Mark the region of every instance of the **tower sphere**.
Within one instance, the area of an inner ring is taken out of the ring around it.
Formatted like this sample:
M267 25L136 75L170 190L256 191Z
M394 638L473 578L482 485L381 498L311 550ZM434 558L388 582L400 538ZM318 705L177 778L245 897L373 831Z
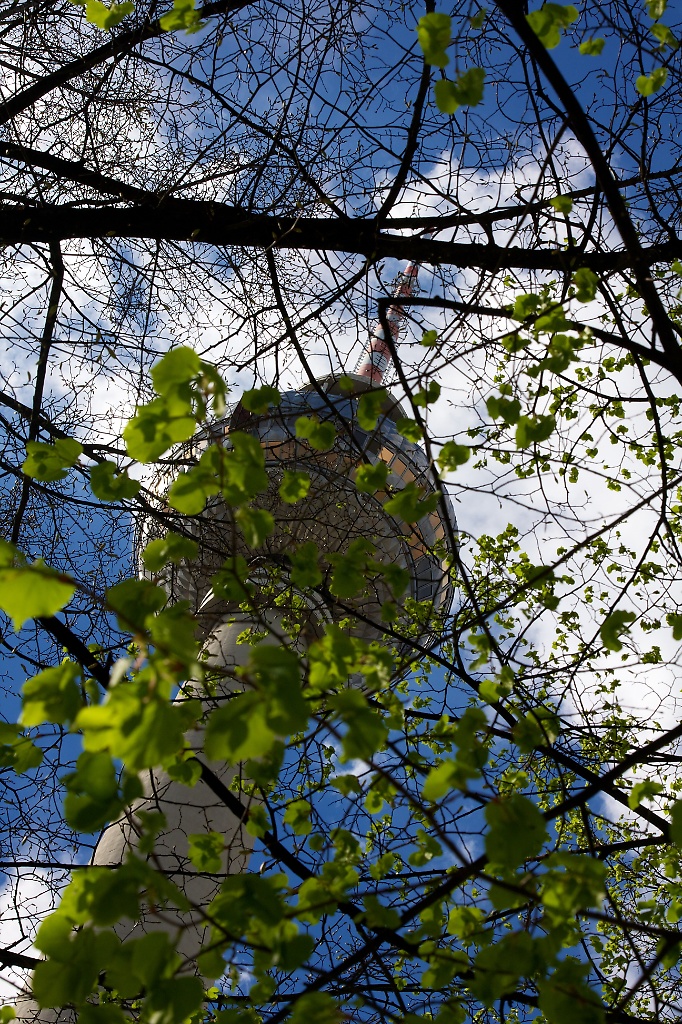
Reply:
M230 444L230 434L238 431L257 437L262 447L270 486L252 504L271 512L275 528L260 548L249 550L236 526L231 508L219 497L210 502L203 514L183 519L183 527L200 543L199 559L173 570L166 584L173 600L188 599L196 612L219 611L212 594L210 579L231 555L238 554L247 560L254 579L274 568L286 580L290 556L303 542L315 542L325 578L312 599L322 617L338 621L351 614L353 635L372 640L381 635L381 605L393 596L382 574L369 572L367 593L340 603L329 595L334 554L345 553L353 542L363 537L375 547L370 559L407 569L408 584L404 597L429 604L434 614L447 612L452 598L451 559L456 523L450 499L444 494L435 509L412 524L387 514L383 505L390 494L382 489L373 494L359 492L353 480L360 464L384 462L389 470L387 485L395 492L414 482L426 498L434 493L427 456L420 446L403 438L395 424L406 415L394 399L386 395L375 429L367 431L358 424L358 401L361 394L375 387L365 376L326 377L297 390L282 394L280 405L259 416L250 412L239 402L229 408L226 415L183 447L183 457L193 464L210 443ZM302 416L335 426L335 440L328 450L319 451L296 434L296 421ZM311 481L306 498L289 505L278 494L285 470L307 473Z

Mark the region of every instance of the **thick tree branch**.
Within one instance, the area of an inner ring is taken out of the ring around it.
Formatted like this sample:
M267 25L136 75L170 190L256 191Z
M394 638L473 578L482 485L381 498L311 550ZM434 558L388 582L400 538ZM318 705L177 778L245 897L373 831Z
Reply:
M583 253L569 249L508 247L487 244L450 242L382 233L375 219L344 220L251 214L239 208L213 202L169 199L154 207L148 204L104 209L75 209L61 205L28 210L24 206L0 205L0 242L8 245L48 243L68 239L127 238L195 242L216 245L327 251L359 254L373 260L387 258L482 269L493 273L512 269L556 272L570 272L583 265L602 273L631 269L633 260L627 250L604 251ZM682 240L674 243L668 241L641 251L647 263L669 262L682 258Z

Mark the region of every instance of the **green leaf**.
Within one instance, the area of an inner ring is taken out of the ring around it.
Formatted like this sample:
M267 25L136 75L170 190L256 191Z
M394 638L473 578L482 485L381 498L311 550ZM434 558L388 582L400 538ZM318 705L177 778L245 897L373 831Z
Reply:
M298 835L309 835L312 831L312 824L310 819L312 811L310 803L307 800L302 799L291 802L287 807L284 817L284 823L290 825L294 833Z
M163 396L179 392L185 395L189 401L191 393L186 386L199 375L201 364L200 359L196 352L187 346L181 346L170 350L152 367L151 372L152 383L157 394Z
M556 428L556 418L552 415L535 416L521 416L518 421L515 436L515 441L517 448L524 449L536 443L540 443L548 439Z
M225 759L232 763L249 758L260 758L272 751L279 736L286 736L303 728L308 720L308 706L301 692L300 664L297 655L286 648L267 644L261 644L251 650L249 662L240 672L252 682L255 689L232 697L210 716L207 728L205 746L207 756L212 759Z
M53 616L69 602L75 591L75 584L67 577L46 566L41 559L28 565L24 557L9 543L0 540L0 609L12 618L15 632L19 631L28 619Z
M434 90L437 108L443 113L454 114L461 106L477 106L482 101L484 91L485 69L478 67L472 67L458 76L455 82L445 79L438 80L435 84Z
M313 449L323 451L331 449L336 437L336 430L332 422L321 422L315 417L299 417L295 423L296 436L307 440Z
M345 796L358 795L362 793L362 789L358 779L354 774L337 776L330 779L331 785Z
M295 549L290 549L288 553L291 564L290 574L292 583L296 588L305 589L318 586L322 582L323 576L319 566L317 545L312 541L302 543Z
M343 761L358 759L365 760L374 756L384 745L388 734L388 730L385 722L374 708L370 708L364 695L354 690L345 690L329 698L329 706L348 727L342 739Z
M549 870L542 876L541 898L547 919L553 926L557 927L573 919L579 911L600 905L605 895L605 880L607 872L604 864L595 857L559 851L547 858L546 865Z
M415 420L407 418L399 418L395 424L399 434L407 440L417 444L423 438L423 432L421 427Z
M327 557L334 568L330 584L331 593L343 599L351 598L366 589L368 563L374 553L374 546L367 538L360 537L352 541L345 552L334 552Z
M522 931L509 934L480 950L475 959L475 973L470 986L473 993L485 1006L491 1007L495 1001L515 989L520 978L525 975L532 975L537 965L536 950L534 940L528 932Z
M435 492L423 498L424 488L417 486L415 482L410 482L389 500L384 503L384 509L388 514L408 523L415 522L437 509L441 492Z
M139 408L124 429L123 435L128 455L137 461L144 463L155 461L175 444L190 439L196 430L196 419L190 403L176 400L170 401L160 397Z
M539 295L532 293L525 293L516 296L512 313L513 318L519 320L524 320L536 314L542 303L542 299ZM549 200L553 206L556 200ZM557 197L560 199L567 197Z
M222 600L240 602L244 601L251 592L252 588L248 581L250 568L242 555L236 555L226 561L218 572L212 576L211 583L215 596Z
M204 984L200 978L183 976L163 980L154 985L147 997L146 1004L149 1011L149 1020L157 1024L183 1024L193 1014L200 1009L204 996Z
M34 726L49 722L61 724L73 721L82 705L83 701L81 689L76 681L80 675L79 666L65 659L61 665L46 669L25 683L22 690L23 705L20 723L24 726Z
M529 712L514 725L512 732L513 738L522 753L529 753L537 747L551 745L559 736L561 729L561 723L557 714L549 708L539 706Z
M58 439L52 444L47 444L35 441L28 441L26 447L27 457L22 466L22 470L26 475L43 482L50 482L65 478L69 469L76 465L83 450L82 444L71 438Z
M222 491L226 504L240 506L268 488L269 482L264 463L264 453L259 439L243 432L235 431L229 435L230 449L214 443L203 452L198 463L187 472L180 474L169 490L168 500L172 507L187 515L195 515L202 511L207 499Z
M304 994L295 1001L293 1011L289 1019L289 1024L340 1024L347 1016L336 1001L328 993L312 991Z
M374 431L383 406L389 397L386 390L382 388L380 389L373 389L362 394L358 402L356 412L358 424L363 430L370 431Z
M558 212L563 214L567 214L571 212L573 205L573 201L570 196L560 195L549 200L551 206Z
M246 830L248 834L256 838L260 838L267 833L271 825L267 815L263 807L252 804L249 809L249 815L246 824Z
M170 778L181 783L190 788L195 786L200 779L202 770L200 764L196 759L191 751L186 751L179 754L175 762L167 763L166 770Z
M486 680L482 681L479 687L479 696L487 703L494 704L502 697L507 696L511 693L515 681L513 672L508 666L504 666L496 680Z
M515 793L505 799L492 801L485 806L485 817L489 827L485 841L486 854L490 862L505 868L516 868L528 859L537 855L547 839L546 825L541 813L531 801L522 795Z
M628 806L633 810L637 808L644 799L648 799L663 791L664 786L649 779L633 785L628 798Z
M278 407L281 403L281 393L275 388L268 385L245 392L242 396L241 401L242 406L249 411L256 414L265 414L271 406Z
M583 980L589 969L589 965L570 957L560 962L552 974L546 979L538 981L538 1005L545 1018L552 1024L574 1024L578 1018L581 1024L603 1024L605 1017L604 1007L597 993L586 985Z
M488 398L486 402L486 407L489 415L494 419L501 418L505 424L515 425L519 419L521 407L520 402L516 399L510 399L506 397L493 395Z
M427 330L423 335L421 339L420 344L426 347L432 347L436 345L438 340L438 332L435 330Z
M657 20L661 18L665 12L667 7L667 0L646 0L647 11L650 18Z
M430 12L420 18L416 29L418 37L418 41L424 55L425 62L433 66L444 68L449 62L449 57L445 51L451 40L452 22L450 16L441 12Z
M534 331L538 334L543 333L550 333L569 329L569 325L566 319L564 310L562 306L556 305L537 318L533 326Z
M600 37L595 38L589 37L580 44L579 51L582 55L596 56L601 54L605 44L605 39Z
M453 935L461 940L467 945L471 945L471 940L480 941L484 931L484 923L486 919L486 912L477 907L465 906L458 906L451 909L448 917L447 930L448 934Z
M545 48L552 49L559 45L562 32L578 19L578 11L573 5L561 5L553 3L544 3L540 10L529 13L526 18L531 28Z
M203 511L209 498L217 494L220 488L218 476L206 470L201 463L188 471L182 471L173 482L168 493L168 505L185 515L198 515Z
M75 721L74 727L82 730L85 751L115 753L131 773L153 766L164 766L167 762L176 763L179 753L185 749L184 733L193 726L201 710L200 701L187 699L180 702L171 703L169 699L171 688L178 680L176 674L162 674L163 663L157 657L148 668L138 673L134 681L127 681L109 689L103 703L82 708ZM177 609L170 609L172 621L178 614ZM180 671L184 666L184 661L179 664ZM181 633L183 646L186 639Z
M660 67L653 70L650 75L641 75L636 79L635 86L637 92L643 97L648 97L656 93L664 86L667 81L668 75L668 69L664 67Z
M574 274L572 280L576 287L576 297L579 302L588 302L593 300L596 295L599 282L598 276L589 268L580 268Z
M666 615L666 623L671 626L674 640L682 640L682 614L670 613Z
M672 51L679 49L679 41L674 35L669 27L659 23L651 26L650 31L659 42L657 49L664 51L668 48Z
M437 458L438 465L443 472L450 472L455 470L468 461L471 455L471 449L452 440L444 444Z
M305 472L285 469L282 481L279 488L279 494L283 501L290 504L294 504L306 497L311 485L311 479L309 474Z
M191 560L197 557L199 550L198 542L169 530L164 537L150 542L144 549L141 556L146 569L154 573L158 572L169 563L178 564L184 560Z
M124 803L119 791L116 769L109 753L84 751L78 758L75 771L61 779L67 790L64 802L64 816L70 827L79 832L90 833L98 831L106 824L117 816L123 808Z
M212 832L197 834L191 834L187 836L189 844L188 854L192 863L200 872L217 873L225 870L223 862L223 853L225 849L225 837L220 833Z
M485 21L487 14L487 9L484 7L480 7L474 15L468 18L471 29L477 30L481 28Z
M109 8L98 0L87 0L86 7L86 17L88 21L103 30L108 30L118 25L126 16L134 11L135 7L133 3L126 0L122 3L113 3Z
M43 752L27 737L21 734L19 726L11 723L0 722L0 768L10 768L17 774L21 774L40 765L43 758Z
M90 484L93 494L102 501L116 501L134 497L140 489L141 485L139 481L131 479L125 471L120 469L113 462L102 462L90 467Z
M297 654L288 648L267 644L261 644L251 649L249 662L241 672L251 678L265 700L268 723L282 735L294 732L304 727L308 719L308 705L301 692L301 665Z
M241 529L247 544L252 548L256 548L262 545L267 538L274 531L275 523L272 514L267 510L254 508L250 506L244 506L236 512L236 519Z
M427 406L436 402L440 396L441 390L441 386L435 381L430 381L426 388L419 391L414 395L413 400L414 404L418 407L426 408Z
M208 721L205 738L205 751L208 758L214 760L224 760L233 765L246 758L260 758L272 749L276 740L276 735L273 729L268 725L265 711L260 695L254 691L234 696L224 705L212 714Z
M603 646L612 651L617 652L622 650L623 645L620 639L621 635L629 631L628 627L630 623L634 622L637 617L636 613L623 610L616 610L608 616L601 626L599 631Z
M107 603L116 614L123 629L144 631L148 626L148 619L163 608L168 600L166 592L159 586L149 580L133 578L123 581L108 590L106 595Z
M362 493L374 493L378 490L385 488L387 479L389 474L389 468L387 464L379 460L376 464L364 463L357 467L355 475L355 484L358 491Z
M424 799L430 802L436 802L454 789L461 790L466 790L468 781L478 773L472 772L464 765L453 759L448 759L430 770L424 783L422 792Z

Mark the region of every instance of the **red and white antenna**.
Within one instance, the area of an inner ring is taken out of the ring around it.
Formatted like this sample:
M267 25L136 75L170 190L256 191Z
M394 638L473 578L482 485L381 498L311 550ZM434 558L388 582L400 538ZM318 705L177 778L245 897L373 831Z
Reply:
M367 345L354 370L357 375L364 377L376 385L380 384L392 360L391 349L384 338L384 329L377 319L371 329ZM417 278L420 264L412 263L405 270L399 272L394 282L393 299L409 298L419 293ZM387 308L386 319L394 346L398 341L402 322L406 315L405 308L401 302L394 302ZM426 237L431 237L435 232L430 232Z

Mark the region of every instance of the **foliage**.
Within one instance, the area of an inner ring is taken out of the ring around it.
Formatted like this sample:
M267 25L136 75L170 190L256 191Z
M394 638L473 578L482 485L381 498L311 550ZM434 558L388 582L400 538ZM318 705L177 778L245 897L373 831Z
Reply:
M677 122L680 116L680 17L661 0L619 3L416 6L335 3L306 11L291 3L62 3L28 2L4 18L2 327L12 346L2 363L3 475L0 608L6 619L0 757L5 815L2 971L43 1008L73 1006L84 1024L338 1024L342 1021L459 1024L677 1021L682 994L682 790L679 712L682 545L682 301ZM419 262L422 292L397 297L386 342L393 359L380 388L349 375L376 309L384 333L396 267ZM106 861L112 835L125 855Z

